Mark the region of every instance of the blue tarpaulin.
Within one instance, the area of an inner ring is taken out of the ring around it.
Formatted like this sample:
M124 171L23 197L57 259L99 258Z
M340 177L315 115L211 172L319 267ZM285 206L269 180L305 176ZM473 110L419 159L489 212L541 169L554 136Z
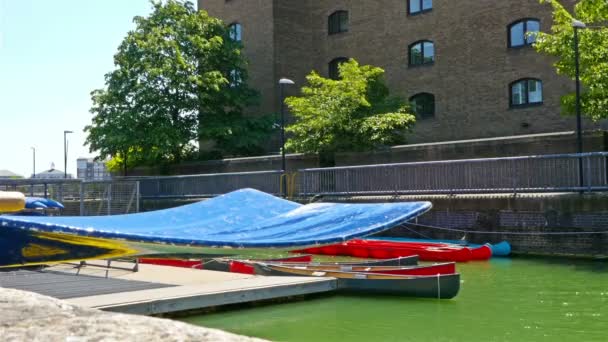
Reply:
M89 236L140 241L208 246L251 247L286 247L333 243L373 234L393 227L417 217L431 208L431 202L416 202L361 204L317 203L304 205L286 200L252 189L242 189L201 202L174 208L143 213L109 216L77 217L46 217L0 216L0 229L33 229L50 232L64 232Z

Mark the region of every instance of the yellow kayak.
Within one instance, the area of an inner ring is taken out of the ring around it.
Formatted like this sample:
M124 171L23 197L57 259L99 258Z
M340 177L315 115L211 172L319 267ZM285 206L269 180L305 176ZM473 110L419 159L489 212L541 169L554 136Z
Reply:
M22 210L25 208L25 195L19 192L10 192L0 191L0 213L5 212L14 212Z

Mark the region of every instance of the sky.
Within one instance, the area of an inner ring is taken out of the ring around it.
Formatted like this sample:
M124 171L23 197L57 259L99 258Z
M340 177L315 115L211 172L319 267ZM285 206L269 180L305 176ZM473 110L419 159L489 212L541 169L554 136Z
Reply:
M128 31L134 28L133 17L139 15L144 16L150 13L151 6L148 0L0 0L0 169L6 169L29 178L33 169L33 147L36 151L36 172L48 170L52 162L58 170L64 170L64 129L75 132L68 135L68 172L76 175L76 158L97 156L84 143L86 136L82 129L91 122L92 115L89 111L91 106L90 91L104 87L104 75L113 69L113 56Z

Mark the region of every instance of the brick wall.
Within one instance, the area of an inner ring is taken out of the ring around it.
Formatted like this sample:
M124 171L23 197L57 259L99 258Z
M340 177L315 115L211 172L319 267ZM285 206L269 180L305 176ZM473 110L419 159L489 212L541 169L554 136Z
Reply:
M386 70L386 80L394 94L407 98L421 92L433 93L436 98L436 118L418 121L410 142L431 142L572 130L574 119L560 115L560 96L573 91L574 82L555 74L552 58L538 54L530 47L511 49L507 48L507 26L518 19L533 17L541 21L541 30L548 30L551 25L551 7L536 0L514 0L510 1L488 0L435 0L433 11L423 14L408 17L405 0L199 0L199 7L230 22L235 21L243 22L243 40L249 60L253 86L261 90L264 100L263 110L278 112L277 81L280 77L291 77L297 84L297 88L287 90L292 95L304 82L304 76L313 70L327 76L329 62L336 57L354 57L364 64L378 65ZM526 76L543 80L544 103L540 106L515 109L509 109L509 83ZM408 45L422 39L434 40L436 61L432 66L409 68L407 61ZM331 35L327 35L327 16L337 10L348 10L350 20L348 32ZM608 122L597 123L585 122L587 128L608 128ZM561 2L570 7L577 1L567 0Z

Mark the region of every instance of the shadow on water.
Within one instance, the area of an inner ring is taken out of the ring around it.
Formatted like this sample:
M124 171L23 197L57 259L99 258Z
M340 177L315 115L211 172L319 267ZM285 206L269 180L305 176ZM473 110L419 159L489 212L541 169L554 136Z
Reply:
M513 256L513 259L518 260L525 260L526 262L544 265L561 266L565 266L577 271L583 271L597 273L608 273L608 258L592 258L557 256L559 257L551 256ZM496 258L491 260L493 263L501 258Z

